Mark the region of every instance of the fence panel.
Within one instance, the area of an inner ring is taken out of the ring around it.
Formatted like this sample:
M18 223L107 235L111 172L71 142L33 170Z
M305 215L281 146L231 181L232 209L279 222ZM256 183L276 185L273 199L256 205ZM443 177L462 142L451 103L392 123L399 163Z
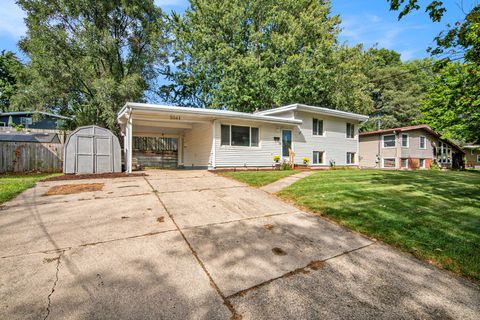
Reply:
M0 142L0 173L11 172L29 172L33 171L46 172L62 172L63 156L63 145L54 143L43 143L21 142Z

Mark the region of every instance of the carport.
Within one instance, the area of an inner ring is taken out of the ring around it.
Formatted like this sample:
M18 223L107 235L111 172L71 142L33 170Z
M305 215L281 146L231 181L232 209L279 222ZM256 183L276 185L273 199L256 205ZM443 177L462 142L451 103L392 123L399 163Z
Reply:
M136 162L151 163L157 162L159 167L164 167L165 162L169 162L168 167L193 167L206 169L211 166L211 160L213 128L213 117L207 115L187 114L181 108L172 112L171 107L166 109L151 107L141 104L132 104L128 103L119 114L118 119L124 139L124 155L126 171L131 172ZM158 149L155 155L148 155L144 147L138 147L145 142L149 143L166 145L164 149ZM160 155L161 151L168 151L168 159ZM172 159L176 160L176 165L172 163ZM146 159L151 156L150 160Z
M128 102L120 111L117 119L124 137L124 152L125 168L127 172L131 172L139 158L153 156L158 158L157 162L166 160L158 157L162 150L156 150L148 156L139 146L138 139L146 140L148 144L163 144L167 141L172 142L175 146L168 155L168 161L175 161L178 168L213 169L220 167L269 167L274 164L273 156L282 152L282 129L294 130L303 121L290 118L276 117L224 110L170 106ZM143 159L147 163L153 162Z

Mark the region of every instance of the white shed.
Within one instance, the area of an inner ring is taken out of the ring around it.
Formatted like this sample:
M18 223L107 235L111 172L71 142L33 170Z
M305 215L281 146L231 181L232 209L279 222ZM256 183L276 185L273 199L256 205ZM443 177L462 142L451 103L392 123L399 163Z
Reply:
M98 173L121 172L121 148L117 137L112 132L107 129L93 125L89 126L80 127L75 130L67 137L64 148L64 173Z

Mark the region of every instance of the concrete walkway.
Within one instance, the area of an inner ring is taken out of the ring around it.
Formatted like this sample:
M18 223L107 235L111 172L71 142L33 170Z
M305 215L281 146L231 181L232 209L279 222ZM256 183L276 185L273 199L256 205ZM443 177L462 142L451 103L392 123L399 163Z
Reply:
M148 171L149 176L112 179L45 182L23 193L0 210L0 319L292 319L477 319L480 312L480 289L472 283L419 261L394 249L348 231L319 217L302 212L262 191L205 171ZM103 190L69 195L43 196L52 186L104 182Z
M283 178L265 186L261 187L261 189L269 193L276 193L281 190L287 187L301 179L306 177L314 173L314 171L302 171L298 173L284 178Z

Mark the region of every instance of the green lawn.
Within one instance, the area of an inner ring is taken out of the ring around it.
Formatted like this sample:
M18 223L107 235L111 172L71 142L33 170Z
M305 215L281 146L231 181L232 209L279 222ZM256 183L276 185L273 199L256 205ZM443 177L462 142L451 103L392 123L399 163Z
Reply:
M476 281L480 281L480 172L403 171L387 171L353 170L351 171L321 171L301 180L283 190L278 194L312 211L328 217L350 228L396 246L436 265L463 275Z
M292 170L276 170L272 171L249 171L227 172L219 173L224 176L231 177L240 181L248 184L252 186L258 187L266 185L274 182L282 178L289 176L293 174L298 173L298 171Z
M25 174L21 175L9 174L2 174L0 177L0 204L1 204L13 198L20 193L25 190L34 186L36 182L40 180L57 174Z

